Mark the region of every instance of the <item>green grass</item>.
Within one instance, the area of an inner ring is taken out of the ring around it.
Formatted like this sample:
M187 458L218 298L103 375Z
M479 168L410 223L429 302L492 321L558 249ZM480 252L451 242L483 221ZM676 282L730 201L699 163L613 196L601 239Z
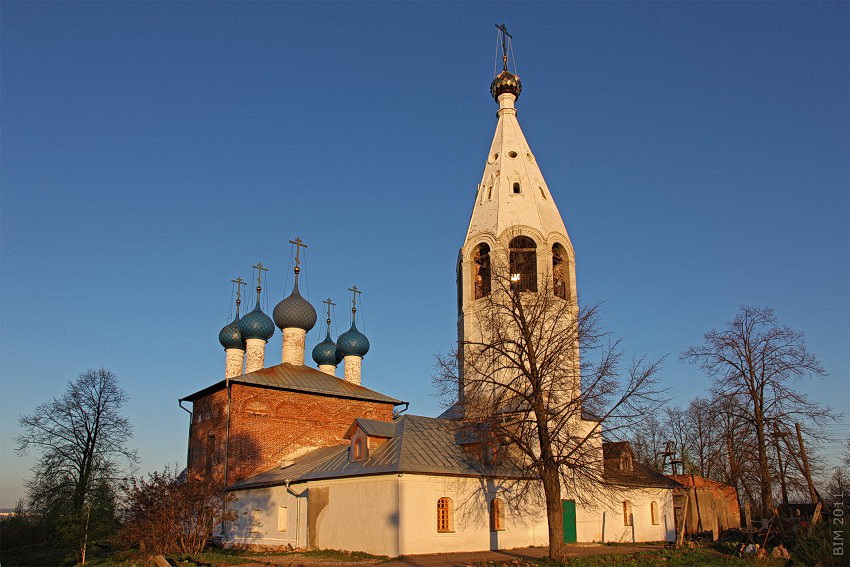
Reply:
M337 550L310 550L302 553L305 557L309 557L325 559L333 561L346 562L353 562L369 560L378 561L389 561L389 556L379 556L370 554L363 552L353 552Z

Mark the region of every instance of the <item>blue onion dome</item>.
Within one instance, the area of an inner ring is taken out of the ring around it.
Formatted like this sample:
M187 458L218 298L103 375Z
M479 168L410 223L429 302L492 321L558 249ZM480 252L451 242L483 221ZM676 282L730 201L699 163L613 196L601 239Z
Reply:
M516 75L504 69L500 74L495 77L491 83L490 90L492 97L498 102L499 95L506 93L514 94L514 96L518 98L522 90L522 84L520 78Z
M255 308L240 319L238 325L239 331L243 339L262 339L267 341L274 333L275 329L273 321L262 311L258 302Z
M352 355L362 357L368 352L370 345L366 336L358 331L353 322L350 329L338 337L337 342L338 352L343 356Z
M245 344L243 339L239 330L239 319L237 316L233 321L222 328L219 334L219 340L222 346L226 349L236 349L245 350Z
M338 353L337 346L331 338L330 334L328 333L323 341L317 344L312 351L312 357L317 365L330 365L334 366L338 365L342 358Z
M317 319L317 313L313 306L305 299L299 293L297 281L292 292L289 296L278 303L273 310L273 315L274 321L278 328L282 329L287 328L298 328L308 331L312 329L316 323Z

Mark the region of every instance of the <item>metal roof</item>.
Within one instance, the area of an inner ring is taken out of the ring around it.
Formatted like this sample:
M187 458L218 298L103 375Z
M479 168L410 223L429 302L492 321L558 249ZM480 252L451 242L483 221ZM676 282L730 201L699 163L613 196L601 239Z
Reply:
M680 488L680 484L674 480L652 469L640 462L635 458L629 442L602 442L604 471L603 478L611 484L623 486L642 487ZM623 453L629 453L631 457L631 470L620 470L620 458Z
M267 368L230 378L231 383L245 384L284 390L297 391L325 395L400 405L406 403L396 399L325 373L307 366L284 363ZM218 390L226 384L226 379L182 398L181 400L192 401L212 391Z
M394 422L383 422L381 437L390 432L390 426L394 426L395 430L388 440L370 452L367 461L350 461L348 451L349 445L315 450L297 459L288 467L277 467L235 483L229 489L237 489L284 484L288 481L296 483L312 480L390 473L415 473L462 476L490 476L502 478L528 478L528 472L506 466L485 465L476 457L466 452L456 441L457 433L462 424L455 421L411 415L403 415ZM371 422L374 420L358 420L358 422Z

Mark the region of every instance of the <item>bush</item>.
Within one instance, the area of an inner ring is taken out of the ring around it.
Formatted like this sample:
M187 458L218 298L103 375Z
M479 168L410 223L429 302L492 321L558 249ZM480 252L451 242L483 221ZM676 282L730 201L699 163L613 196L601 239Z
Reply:
M235 520L235 513L228 507L235 497L225 492L221 483L214 480L196 475L190 475L184 479L175 471L167 467L163 472L149 473L148 477L132 478L125 489L126 497L125 521L121 533L122 539L131 545L137 543L143 544L146 551L161 553L195 554L202 551L212 536L214 529L223 522Z

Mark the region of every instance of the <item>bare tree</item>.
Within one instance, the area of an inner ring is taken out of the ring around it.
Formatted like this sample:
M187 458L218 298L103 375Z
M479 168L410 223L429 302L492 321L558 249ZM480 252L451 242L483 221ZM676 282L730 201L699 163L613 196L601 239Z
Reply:
M19 455L33 449L40 453L33 470L33 477L26 483L32 510L53 519L62 534L78 546L84 563L87 544L93 534L108 528L114 506L114 490L123 465L133 465L137 459L135 452L125 446L132 434L130 422L119 412L127 398L113 373L105 369L93 369L82 374L68 385L63 395L37 406L32 413L19 417L19 425L26 432L16 437Z
M147 478L132 478L125 487L125 515L121 535L128 544L143 542L147 550L156 553L198 553L202 551L212 536L214 528L223 522L236 520L236 513L228 506L236 499L233 494L224 491L222 483L214 478L190 474L183 478L174 470L167 468L162 472L150 472Z
M650 414L632 428L628 435L629 440L637 460L655 470L661 471L665 462L663 455L666 450L668 438L667 429L663 423L657 419L654 415Z
M654 377L660 362L639 359L621 374L619 344L605 343L605 336L599 329L597 307L577 308L575 302L554 294L552 278L543 272L532 291L498 262L492 262L489 293L477 301L474 315L480 336L462 341L459 354L438 360L436 381L444 391L458 395L456 402L466 423L485 435L493 450L484 451L509 469L527 471L534 480L514 483L514 498L527 499L533 491L542 492L548 520L549 557L560 557L563 539L562 493L582 503L597 503L611 487L605 487L603 475L602 433L615 438L661 404Z
M743 306L733 320L723 330L712 330L705 334L702 344L689 347L682 355L683 360L698 364L714 381L714 393L718 398L730 400L729 409L749 425L755 437L755 455L757 459L762 518L771 517L773 508L773 490L769 434L774 427L787 431L796 421L818 424L831 417L830 411L812 402L802 393L794 389L795 380L805 377L824 375L824 370L816 357L807 350L802 333L781 325L770 308Z

